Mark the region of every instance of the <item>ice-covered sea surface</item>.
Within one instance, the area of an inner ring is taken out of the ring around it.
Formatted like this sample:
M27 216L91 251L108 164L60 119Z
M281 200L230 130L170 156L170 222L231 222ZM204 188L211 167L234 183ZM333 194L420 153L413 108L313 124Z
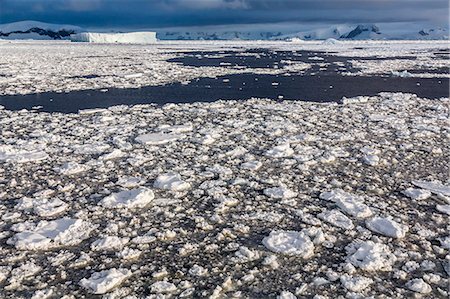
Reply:
M256 98L205 103L118 105L103 109L82 110L77 113L52 113L29 110L0 109L0 298L313 298L364 298L371 297L404 298L409 297L448 298L450 247L449 223L450 207L449 156L450 151L448 118L450 101L448 97L426 98L407 93L381 93L374 96L360 96L324 103ZM150 47L28 43L29 47L46 47L46 52L35 54L61 53L52 58L62 63L50 65L32 57L32 50L11 51L17 44L0 44L11 56L10 62L2 54L1 73L37 73L13 84L2 76L2 93L36 92L35 87L55 92L61 86L70 89L107 88L116 83L93 77L93 81L63 77L66 71L73 77L84 73L119 73L136 74L145 62L159 66L141 76L128 77L130 86L136 86L138 80L156 80L144 84L155 84L206 75L210 69L201 66L191 67L163 61L175 51L239 48L248 44L237 42L220 44L197 43L175 44L160 45L157 51ZM335 48L336 52L362 57L359 47L370 47L378 55L402 56L411 53L432 53L439 43L379 43L361 42ZM88 63L90 58L81 56L78 64L64 61L63 52L74 57L92 49L105 58L91 57L98 69ZM273 44L266 47L298 47L303 45ZM136 51L136 55L126 56L116 55L121 51ZM29 51L29 59L16 60L25 51ZM223 73L242 71L224 67ZM307 45L320 49L320 43ZM423 54L423 61L434 60ZM279 72L271 67L263 71ZM154 54L141 57L147 51Z

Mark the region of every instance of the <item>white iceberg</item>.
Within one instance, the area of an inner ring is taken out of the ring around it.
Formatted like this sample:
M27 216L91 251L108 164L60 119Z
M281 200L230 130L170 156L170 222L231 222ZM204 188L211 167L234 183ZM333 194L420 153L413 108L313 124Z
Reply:
M106 33L86 32L75 34L70 36L71 42L78 42L101 43L111 43L134 44L152 44L157 42L156 36L156 32L140 32L118 33Z

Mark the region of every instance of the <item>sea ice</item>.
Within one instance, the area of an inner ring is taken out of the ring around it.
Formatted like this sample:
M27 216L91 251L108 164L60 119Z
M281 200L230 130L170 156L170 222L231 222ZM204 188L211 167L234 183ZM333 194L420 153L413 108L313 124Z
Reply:
M289 157L293 155L294 151L290 146L290 144L289 143L285 143L274 147L266 152L266 155L270 157L276 158L280 158Z
M184 191L190 188L191 187L189 183L185 182L182 180L180 175L176 173L167 173L158 176L154 183L155 188L167 190L179 192L180 191Z
M99 202L99 205L109 208L142 208L148 204L154 199L154 195L153 191L147 188L142 187L137 189L127 190L112 194L106 197Z
M268 188L263 191L265 195L271 198L278 199L289 199L294 197L297 196L297 193L285 187L274 187L272 188Z
M116 251L120 250L129 242L129 238L125 237L121 238L122 237L112 236L106 236L106 237L99 239L98 239L91 244L91 249L95 251Z
M114 268L93 273L89 278L84 278L80 281L80 285L88 290L94 294L104 294L110 291L119 285L123 282L129 277L131 276L132 272L127 269L119 269Z
M429 198L430 196L431 198L431 192L428 190L412 188L409 188L402 192L406 195L406 196L414 200L424 200Z
M16 234L6 242L15 246L18 250L44 250L57 247L66 246L73 246L78 244L89 237L90 232L95 228L89 222L79 219L61 218L61 219L50 221L40 221L34 229L26 230Z
M406 284L406 286L408 289L417 293L423 294L427 294L431 293L432 289L430 285L426 283L423 279L419 278L418 278L410 280Z
M306 259L312 256L314 252L314 245L310 238L302 232L292 231L279 231L273 230L268 237L265 237L262 242L265 247L274 252L289 255L296 255Z
M340 277L340 280L343 286L349 291L358 293L362 291L368 287L373 283L373 280L369 278L360 276L353 276L346 274L345 274Z
M383 235L394 238L403 238L408 230L408 227L400 224L396 222L389 218L381 217L376 216L370 219L366 220L366 225L370 230Z
M354 227L352 220L348 218L345 214L336 209L332 210L323 212L317 215L317 217L337 227L339 227L345 229L353 229Z
M140 143L148 145L160 145L168 143L173 142L183 137L182 135L173 134L157 133L148 133L150 134L146 134L137 136L135 140Z
M412 183L416 186L421 188L426 189L436 194L441 194L445 196L450 196L450 186L443 185L441 182L437 181L430 182L422 181L413 181Z
M320 194L320 198L327 200L334 201L338 207L348 214L355 217L360 218L365 218L369 217L373 214L371 210L368 206L363 203L363 199L361 197L353 195L344 191L340 189L336 189L329 192L324 192Z
M366 271L390 271L392 267L396 260L396 256L391 253L388 246L383 244L377 243L372 242L374 241L367 241L357 244L351 244L347 251L351 254L348 257L349 262L355 266L360 268Z
M55 171L65 175L73 175L81 173L89 169L88 168L87 166L80 164L76 162L67 162L62 165L58 167L55 167Z

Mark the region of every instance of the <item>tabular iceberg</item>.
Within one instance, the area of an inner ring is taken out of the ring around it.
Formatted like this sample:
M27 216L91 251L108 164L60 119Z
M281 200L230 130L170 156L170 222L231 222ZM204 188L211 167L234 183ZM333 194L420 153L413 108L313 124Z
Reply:
M141 32L119 33L103 33L85 32L77 34L71 35L70 39L73 42L80 42L103 43L112 43L135 44L149 44L157 42L156 36L156 32Z

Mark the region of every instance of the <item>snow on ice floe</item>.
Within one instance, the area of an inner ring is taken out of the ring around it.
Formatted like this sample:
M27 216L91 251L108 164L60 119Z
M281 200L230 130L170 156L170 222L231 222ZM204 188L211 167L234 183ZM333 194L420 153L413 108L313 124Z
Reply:
M121 284L132 275L131 271L127 269L119 269L114 268L93 273L89 278L84 278L80 281L80 285L85 288L90 292L94 294L104 294L109 292Z
M413 181L412 183L416 186L421 188L424 189L431 191L432 193L439 194L450 197L450 186L443 185L441 182L437 181L430 182L424 181Z
M143 187L141 188L121 191L121 192L114 193L102 199L99 203L101 206L109 208L142 208L149 204L154 198L154 194L152 190Z
M423 294L427 294L431 293L432 289L430 285L426 283L423 279L419 278L416 278L411 280L406 283L406 286L408 289L417 293Z
M51 217L62 213L68 209L69 205L63 201L57 198L26 198L26 197L19 200L16 208L20 210L32 210L38 215L44 217Z
M373 214L371 210L368 206L363 203L363 198L346 192L340 189L336 189L328 192L324 192L320 194L320 198L323 199L335 202L338 207L346 213L352 216L359 218L365 218L369 217Z
M372 284L373 284L373 280L369 278L361 276L353 276L346 274L345 274L340 277L340 281L344 288L352 292L360 293L362 291L366 289Z
M294 152L295 151L291 148L289 143L285 143L274 147L266 152L266 155L270 157L277 158L283 158L292 156Z
M414 200L424 200L429 198L430 196L431 198L431 191L423 189L409 188L404 191L403 190L403 194L410 198Z
M26 230L16 234L6 242L13 245L20 250L45 250L57 247L78 245L81 242L89 237L90 233L94 228L89 222L79 219L63 218L51 221L41 221L34 228Z
M38 163L11 163L0 160L0 239L5 243L0 254L1 298L14 297L16 291L44 297L50 289L55 294L92 297L94 291L79 284L82 278L89 279L93 272L127 268L136 274L120 287L111 289L107 297L146 296L184 296L198 298L213 296L276 296L287 290L299 298L317 295L331 298L337 294L360 297L404 297L413 294L406 282L419 278L432 287L431 297L446 289L448 250L448 198L445 194L447 151L447 99L425 99L403 94L384 94L371 97L364 103L349 105L266 100L224 101L158 106L154 105L118 106L87 114L71 114L0 110L0 120L4 142L16 149L45 151L51 158ZM170 135L186 134L186 138L164 145L143 145L133 139L148 132ZM61 218L89 221L87 226L71 230L61 225L51 229L44 224ZM377 154L381 167L364 166L362 159L365 154ZM207 146L196 141L208 133L215 141ZM287 142L289 147L276 148L275 158L265 153ZM277 284L263 283L282 277L288 278ZM418 180L433 184L416 186L410 182ZM126 155L109 156L116 148ZM24 267L40 270L30 276ZM60 167L69 162L75 167ZM187 183L189 188L176 192ZM108 204L99 204L109 196ZM87 169L76 175L79 167ZM154 192L153 200L146 190ZM252 286L258 286L258 294Z
M371 241L367 241L356 244L351 244L346 248L349 254L348 259L349 262L365 271L390 271L393 265L397 260L396 256L392 254L388 246L384 244L378 243Z
M15 163L19 163L36 162L46 160L50 157L45 151L39 150L33 150L19 149L6 145L0 145L0 161Z
M176 173L165 173L167 174L162 174L157 177L154 183L154 188L180 192L178 191L183 191L187 190L191 187L189 183L182 180L180 175Z
M345 229L353 229L354 225L351 219L349 218L344 214L338 210L334 209L335 210L326 211L321 213L317 215L317 217L337 227Z
M308 236L302 232L292 231L277 231L273 230L270 235L264 238L262 242L265 247L270 250L274 252L283 254L288 255L292 255L299 256L306 259L311 257L314 253L314 244Z
M381 217L376 216L370 219L366 220L366 225L370 230L375 232L389 237L398 238L403 238L408 230L408 227L404 225L398 223L389 218Z
M297 196L297 193L285 187L275 187L271 188L268 188L263 191L265 195L271 198L278 199L289 199Z
M76 162L67 162L61 165L62 166L55 167L55 170L60 173L66 175L73 175L81 173L86 171L90 168L88 166L80 164Z
M148 145L161 145L173 142L179 139L183 138L183 135L174 134L158 133L150 133L146 134L137 136L135 140L139 143L145 144Z

